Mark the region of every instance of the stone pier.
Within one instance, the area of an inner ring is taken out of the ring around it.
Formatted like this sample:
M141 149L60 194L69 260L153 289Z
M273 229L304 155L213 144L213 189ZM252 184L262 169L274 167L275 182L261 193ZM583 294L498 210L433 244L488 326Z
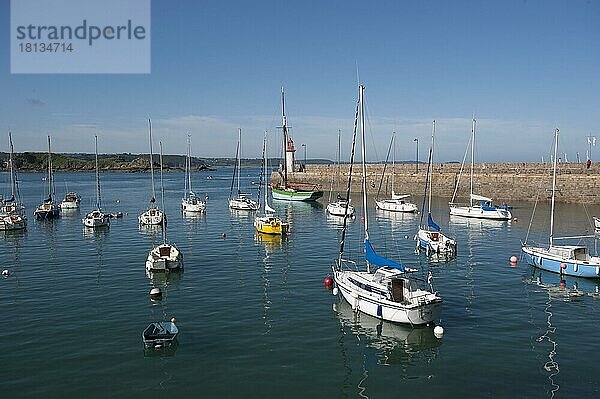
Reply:
M479 163L474 166L474 193L492 198L496 204L509 203L513 201L535 201L537 197L541 199L550 197L552 184L552 165L539 163ZM588 170L584 163L560 163L557 172L557 202L600 204L600 167L594 165ZM461 175L461 165L454 163L433 164L433 196L451 198L460 175L460 183L455 202L467 202L470 190L469 186L470 165L465 165ZM414 164L398 164L394 167L387 165L381 191L384 196L391 192L392 173L395 179L394 185L396 194L409 194L420 197L423 193L427 166L420 164L418 174ZM289 181L316 184L325 192L329 191L333 174L337 179L338 167L333 164L326 165L308 165L305 172L288 173ZM367 185L369 194L377 193L384 168L384 164L368 164L367 169ZM334 182L334 191L344 191L347 183L350 165L344 163L341 167L340 180ZM357 164L353 166L352 185L352 192L356 193L361 191L361 165ZM271 182L281 181L281 175L277 172L273 172Z

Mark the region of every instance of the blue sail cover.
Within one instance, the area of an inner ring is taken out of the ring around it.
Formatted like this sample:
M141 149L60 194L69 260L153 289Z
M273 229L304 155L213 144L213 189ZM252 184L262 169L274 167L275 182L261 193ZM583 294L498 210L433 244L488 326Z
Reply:
M384 257L378 255L373 248L369 240L365 240L365 259L371 264L379 266L387 266L395 268L401 271L406 271L403 265L399 263L390 260Z
M441 230L440 226L435 223L432 218L431 213L428 213L428 226L433 229L439 232Z

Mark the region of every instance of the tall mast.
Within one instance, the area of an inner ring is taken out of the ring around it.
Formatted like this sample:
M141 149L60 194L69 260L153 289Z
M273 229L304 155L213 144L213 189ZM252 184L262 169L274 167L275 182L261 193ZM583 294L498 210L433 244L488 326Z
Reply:
M268 196L267 173L267 150L266 152L267 146L267 131L265 130L264 136L263 147L264 175L264 215L266 215L267 214Z
M395 167L396 147L396 133L394 130L392 134L393 150L392 170L392 195L395 195L394 191L395 173Z
M97 209L100 210L101 208L101 204L100 185L99 174L98 153L98 147L97 149L98 138L96 134L95 137L95 162L96 174L97 188L96 192L97 202Z
M361 139L362 173L362 180L363 202L364 227L365 235L365 240L369 240L368 231L367 199L366 170L366 160L365 137L365 131L364 108L364 92L365 88L362 84L359 87L360 115Z
M48 195L51 201L52 199L53 201L52 194L52 169L51 150L50 137L49 135L47 136L48 140L48 191Z
M337 179L338 189L339 191L339 186L341 179L341 129L338 129L338 142L337 161Z
M282 101L282 120L283 142L283 162L282 160L283 165L284 179L283 184L284 188L287 188L287 178L288 180L287 172L288 174L287 167L287 126L285 110L285 103L284 88L282 85L281 89Z
M156 200L156 196L154 180L153 157L152 136L152 129L151 120L150 118L148 119L149 125L149 131L150 153L150 163L151 177L152 199ZM152 204L155 202L151 200Z
M551 202L550 234L549 241L551 247L553 244L553 238L554 216L555 201L556 181L557 159L558 136L559 134L559 129L557 127L555 130L554 155L553 170L552 197Z
M238 157L237 184L237 188L238 198L240 195L240 179L241 159L241 133L242 131L240 127L238 130Z
M472 128L471 149L471 161L470 182L470 206L474 205L473 204L473 200L472 198L473 192L473 185L474 163L474 159L475 137L475 129L476 121L474 117L473 116L472 123Z
M431 211L432 191L432 185L433 165L434 143L435 132L436 124L435 120L433 120L432 135L431 151L430 158L430 165L431 169L429 172L429 188L428 209L428 213L432 212Z
M14 201L16 201L16 183L15 181L13 160L14 152L12 141L11 133L10 130L8 134L9 136L9 145L10 149L9 160L9 164L11 191L12 196Z
M192 189L191 168L191 135L188 131L187 143L188 144L187 155L187 179L188 179L187 183L188 193L192 193ZM186 194L186 199L187 197L187 192Z
M162 141L159 141L160 153L159 159L160 161L160 172L161 194L161 206L164 212L165 208L164 195L163 172L163 152ZM163 213L162 222L162 226L163 244L167 244L166 233L165 216Z

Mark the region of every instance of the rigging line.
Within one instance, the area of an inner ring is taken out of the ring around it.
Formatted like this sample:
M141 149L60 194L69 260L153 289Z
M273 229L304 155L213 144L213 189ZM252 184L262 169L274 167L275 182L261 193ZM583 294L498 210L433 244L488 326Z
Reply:
M394 142L394 135L392 135L388 149L386 158L383 170L379 184L378 190L377 192L376 199L379 199L379 196L381 191L382 185L384 178L388 162L392 146ZM391 172L394 173L394 171Z
M230 201L233 197L233 189L236 175L238 168L238 162L235 162L234 166L233 173L230 190L229 199ZM237 160L239 156L240 146L239 139L236 148L236 160ZM238 191L238 195L239 197L239 193Z
M357 99L354 124L353 131L353 138L351 150L350 164L349 169L349 174L346 193L346 197L349 202L350 200L350 195L352 175L355 153L356 138L357 132L360 101L361 100ZM344 246L346 235L347 222L348 216L347 218L348 207L346 207L343 222L342 234L340 244L340 248L338 261L338 265L341 265L342 255L344 251Z
M472 137L470 137L466 147L458 177L455 187L453 195L450 203L454 203L455 197L456 197L461 178L465 163L468 152L469 146L471 145Z

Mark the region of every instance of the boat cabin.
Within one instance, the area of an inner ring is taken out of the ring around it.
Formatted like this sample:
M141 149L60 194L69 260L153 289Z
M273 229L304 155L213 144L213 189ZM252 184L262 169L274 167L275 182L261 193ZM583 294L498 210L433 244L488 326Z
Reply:
M590 256L587 247L581 246L553 246L549 248L549 254L554 255L560 257L564 259L576 260L585 261L590 261Z

